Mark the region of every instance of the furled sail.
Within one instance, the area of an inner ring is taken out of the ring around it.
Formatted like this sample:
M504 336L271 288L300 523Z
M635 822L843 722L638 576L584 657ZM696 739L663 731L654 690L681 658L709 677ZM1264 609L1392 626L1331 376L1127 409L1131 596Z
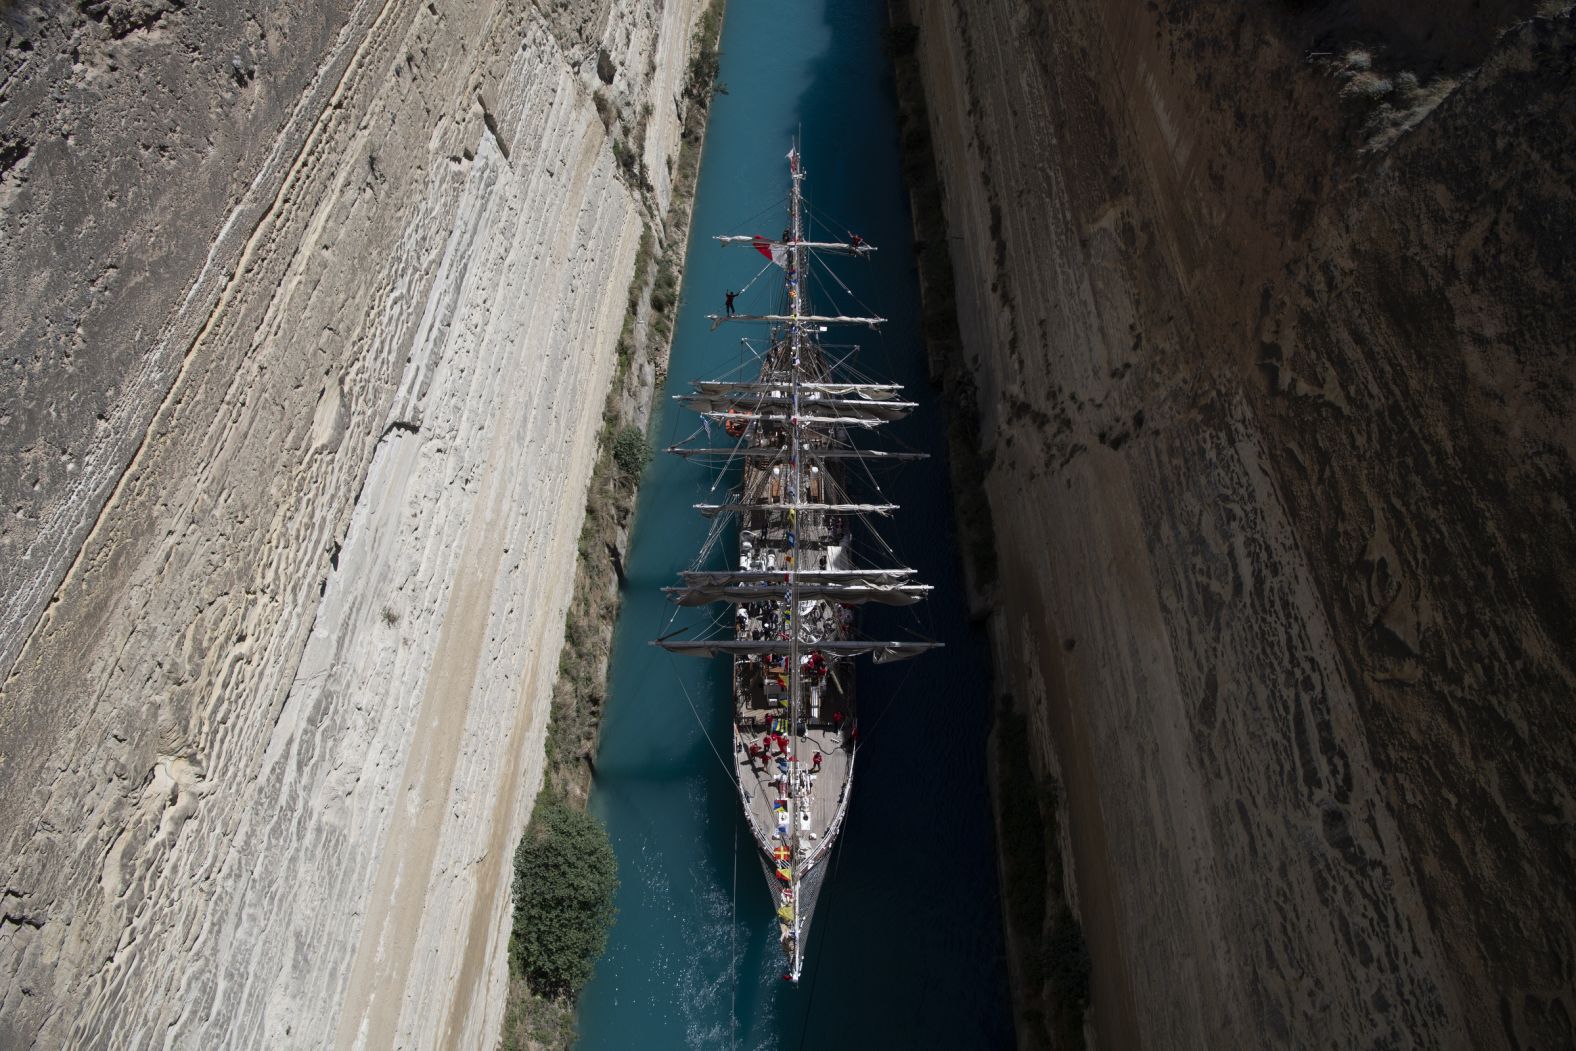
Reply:
M841 397L855 396L875 400L884 400L904 389L898 384L807 382L798 384L800 392L811 392ZM780 382L744 382L736 383L721 381L692 381L692 386L697 392L707 394L723 394L734 392L743 395L760 392L782 392L787 384Z
M792 575L795 580L803 584L887 582L902 580L915 574L916 570L900 567L896 568L798 571ZM742 571L685 571L680 574L687 584L694 586L707 586L761 582L780 584L789 580L789 572L785 570Z
M677 640L657 640L656 644L672 652L701 657L712 657L724 654L785 656L800 648L787 640L765 640L755 641L718 639L701 641ZM887 663L910 658L945 645L939 642L841 640L815 643L813 648L835 656L853 656L870 654L876 663Z
M742 322L747 321L800 326L816 326L834 324L858 324L874 328L886 322L886 318L878 316L816 315L777 314L757 315L740 314L722 315L707 315L713 329L725 321Z
M868 429L879 426L889 421L880 418L856 415L840 416L828 416L820 414L807 414L795 416L788 413L741 412L732 410L713 410L701 413L708 418L723 423L771 422L787 424L856 426Z
M726 235L713 238L723 246L748 244L777 262L777 258L771 254L770 249L775 248L781 250L785 256L794 249L855 255L861 255L877 251L876 247L863 242L858 243L846 242L803 240L771 241L759 235Z
M794 581L794 594L797 601L816 600L850 604L877 603L887 605L909 605L924 599L932 589L932 585L863 583L857 584L804 584ZM747 584L722 584L663 588L678 605L695 606L717 601L748 602L783 598L783 589L762 583Z
M891 421L902 418L917 407L917 403L907 401L803 396L796 401L803 414L823 417L835 415L838 421L869 420ZM707 394L675 395L675 400L687 407L706 414L744 410L756 412L773 409L784 411L792 409L796 403L793 398L768 394L734 397L723 394Z
M919 452L898 452L849 448L812 448L803 451L802 456L809 461L851 459L897 462L911 462L927 459L930 454ZM787 459L787 450L767 447L753 447L741 445L732 447L693 447L673 446L666 448L667 452L683 457L709 455L728 456L744 456L756 458Z
M877 513L885 515L899 506L894 504L826 503L783 503L760 501L747 503L699 504L692 505L705 516L710 517L719 513L761 510L788 511L821 511L835 513Z

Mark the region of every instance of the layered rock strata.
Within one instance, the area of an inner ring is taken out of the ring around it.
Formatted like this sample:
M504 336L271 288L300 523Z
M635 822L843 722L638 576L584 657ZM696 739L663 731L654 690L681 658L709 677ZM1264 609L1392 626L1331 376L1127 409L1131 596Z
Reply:
M910 5L948 219L963 349L979 390L980 433L1000 571L991 623L1003 688L1028 715L1039 769L1059 777L1074 897L1092 953L1092 1034L1108 1047L1553 1047L1576 1043L1576 761L1569 746L1576 681L1576 375L1572 355L1576 228L1576 34L1568 9L1533 18L1519 5L1019 3L918 0ZM1034 1022L1050 986L1022 987L1022 1018ZM1033 953L1041 931L1010 932Z
M505 987L510 855L541 777L541 747L590 471L635 253L646 222L665 208L697 2L617 2L546 9L523 2L201 5L85 2L75 17L8 4L0 106L0 251L5 439L0 718L0 1046L484 1046L495 1042Z

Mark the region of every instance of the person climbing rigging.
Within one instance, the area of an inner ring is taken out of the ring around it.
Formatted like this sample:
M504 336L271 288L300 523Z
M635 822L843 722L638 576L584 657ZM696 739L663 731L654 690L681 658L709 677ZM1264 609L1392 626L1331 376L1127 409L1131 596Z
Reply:
M726 312L728 316L735 316L735 298L738 293L732 290L728 290L725 294L725 302Z
M864 246L864 242L861 236L848 231L849 246L856 252L862 251Z

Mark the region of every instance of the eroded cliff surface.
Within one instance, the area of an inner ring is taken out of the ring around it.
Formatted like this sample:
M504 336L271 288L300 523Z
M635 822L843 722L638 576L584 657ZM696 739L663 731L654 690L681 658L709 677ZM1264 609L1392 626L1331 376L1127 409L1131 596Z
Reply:
M118 0L0 8L0 224L3 455L0 601L0 1046L484 1046L496 1040L505 984L510 854L541 776L541 743L603 403L641 231L666 207L683 103L682 84L698 3L612 0L598 4L363 2L241 5Z
M1076 904L1091 945L1094 1031L1105 1046L1569 1046L1576 1038L1576 770L1569 703L1576 690L1576 363L1576 246L1576 33L1568 10L1531 17L1530 5L1200 4L914 0L899 45L917 47L952 243L962 353L975 380L999 570L991 621L1004 691L1028 717L1037 770L1058 777ZM1025 1045L1042 1041L1043 969L1019 992ZM1043 931L1012 932L1035 953Z

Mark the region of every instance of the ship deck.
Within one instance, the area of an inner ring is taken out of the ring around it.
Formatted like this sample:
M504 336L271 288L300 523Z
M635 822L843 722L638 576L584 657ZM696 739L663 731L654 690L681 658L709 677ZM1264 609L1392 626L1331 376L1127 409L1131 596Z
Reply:
M820 673L804 670L799 725L789 726L788 690L792 678L787 658L752 656L734 661L735 760L751 828L764 851L787 845L800 865L819 857L819 847L835 835L850 782L853 763L854 665L848 660L827 661ZM762 511L744 516L740 569L784 569L790 565L789 528L796 528L798 569L808 571L849 567L847 522L835 516L818 512L800 513L795 527ZM777 589L763 589L763 600L735 606L735 636L741 639L787 638L789 615ZM800 629L806 639L847 638L853 610L822 599L799 603ZM765 501L783 500L786 494L781 479L766 472L746 469L746 492ZM809 480L807 497L822 500L822 477ZM778 811L777 801L792 799L785 824ZM802 653L807 657L815 651L814 642L806 641Z
M826 843L845 801L851 778L854 750L851 729L844 729L827 718L800 727L798 733L787 733L781 708L747 710L737 725L734 756L749 822L760 846L767 851L780 845L790 846L796 858L819 859L817 848ZM796 803L799 814L789 813L786 825L780 820L776 808L777 801L789 798L784 778L799 776ZM788 737L786 755L780 748L781 742L767 738L775 725ZM750 754L752 744L771 756ZM823 758L817 771L813 759L817 753Z

